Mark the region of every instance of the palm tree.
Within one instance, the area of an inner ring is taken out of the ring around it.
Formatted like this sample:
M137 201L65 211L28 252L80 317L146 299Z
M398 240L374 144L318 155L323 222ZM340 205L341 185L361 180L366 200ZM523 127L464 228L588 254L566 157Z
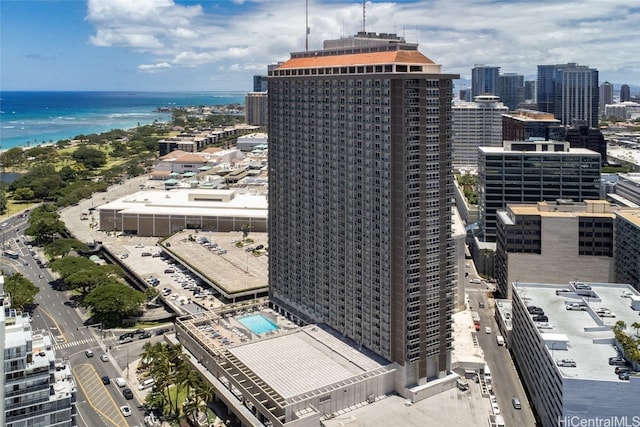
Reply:
M635 329L636 330L636 334L634 335L638 336L638 330L640 330L640 322L636 321L631 324L631 327Z

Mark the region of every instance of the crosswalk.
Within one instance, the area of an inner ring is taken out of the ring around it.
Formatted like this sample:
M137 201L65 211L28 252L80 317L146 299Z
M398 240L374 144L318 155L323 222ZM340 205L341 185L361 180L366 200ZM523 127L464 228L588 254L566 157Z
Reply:
M54 349L58 350L61 349L68 348L80 345L92 344L96 342L96 338L89 338L87 339L86 339L70 342L59 344L54 345Z

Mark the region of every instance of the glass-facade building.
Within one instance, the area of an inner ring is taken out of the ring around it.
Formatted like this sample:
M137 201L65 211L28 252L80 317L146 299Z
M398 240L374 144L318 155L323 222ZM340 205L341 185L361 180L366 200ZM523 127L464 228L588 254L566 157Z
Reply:
M496 242L496 212L500 209L504 209L508 203L535 203L541 201L552 201L563 199L579 202L599 199L600 165L600 154L587 149L569 149L569 142L559 141L506 141L504 147L479 147L478 192L479 217L485 242Z
M547 65L538 65L537 100L538 111L553 113L556 118L560 120L563 125L571 125L574 120L584 120L589 127L598 127L599 95L598 70L585 66L580 66L574 63L569 64Z

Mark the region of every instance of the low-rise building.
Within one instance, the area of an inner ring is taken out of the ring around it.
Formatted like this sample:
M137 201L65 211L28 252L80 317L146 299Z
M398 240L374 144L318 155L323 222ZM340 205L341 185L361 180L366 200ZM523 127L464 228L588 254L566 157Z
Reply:
M582 203L559 200L552 202L539 202L535 204L510 204L503 210L498 210L496 216L496 238L495 277L497 281L497 291L504 298L510 298L510 284L517 281L566 282L570 280L593 280L605 282L614 281L614 224L618 208L603 200L588 200Z
M113 231L142 236L167 236L176 231L184 229L203 229L221 232L241 230L245 226L256 232L267 232L268 205L266 195L247 194L239 190L217 190L179 188L168 191L151 189L137 192L120 198L99 207L99 229L103 231Z
M637 416L637 397L640 392L640 378L633 373L625 380L618 376L608 358L621 357L631 360L624 353L622 345L616 338L612 328L622 319L627 328L622 331L631 336L634 329L629 326L638 320L638 308L634 309L628 296L639 296L629 285L610 283L586 283L572 282L562 285L517 282L513 284L512 312L513 324L510 346L522 379L542 426L583 425L596 419L605 420L631 420ZM567 309L572 304L581 304L585 310ZM635 362L633 369L640 369Z

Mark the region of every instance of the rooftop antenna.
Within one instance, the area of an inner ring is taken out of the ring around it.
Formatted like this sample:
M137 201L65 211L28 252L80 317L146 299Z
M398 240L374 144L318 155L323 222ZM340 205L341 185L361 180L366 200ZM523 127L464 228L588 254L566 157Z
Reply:
M362 7L362 32L365 32L366 24L366 0L363 0Z
M305 42L305 48L307 52L309 49L309 37L310 29L308 21L308 0L306 0L305 3L305 25L306 29Z

